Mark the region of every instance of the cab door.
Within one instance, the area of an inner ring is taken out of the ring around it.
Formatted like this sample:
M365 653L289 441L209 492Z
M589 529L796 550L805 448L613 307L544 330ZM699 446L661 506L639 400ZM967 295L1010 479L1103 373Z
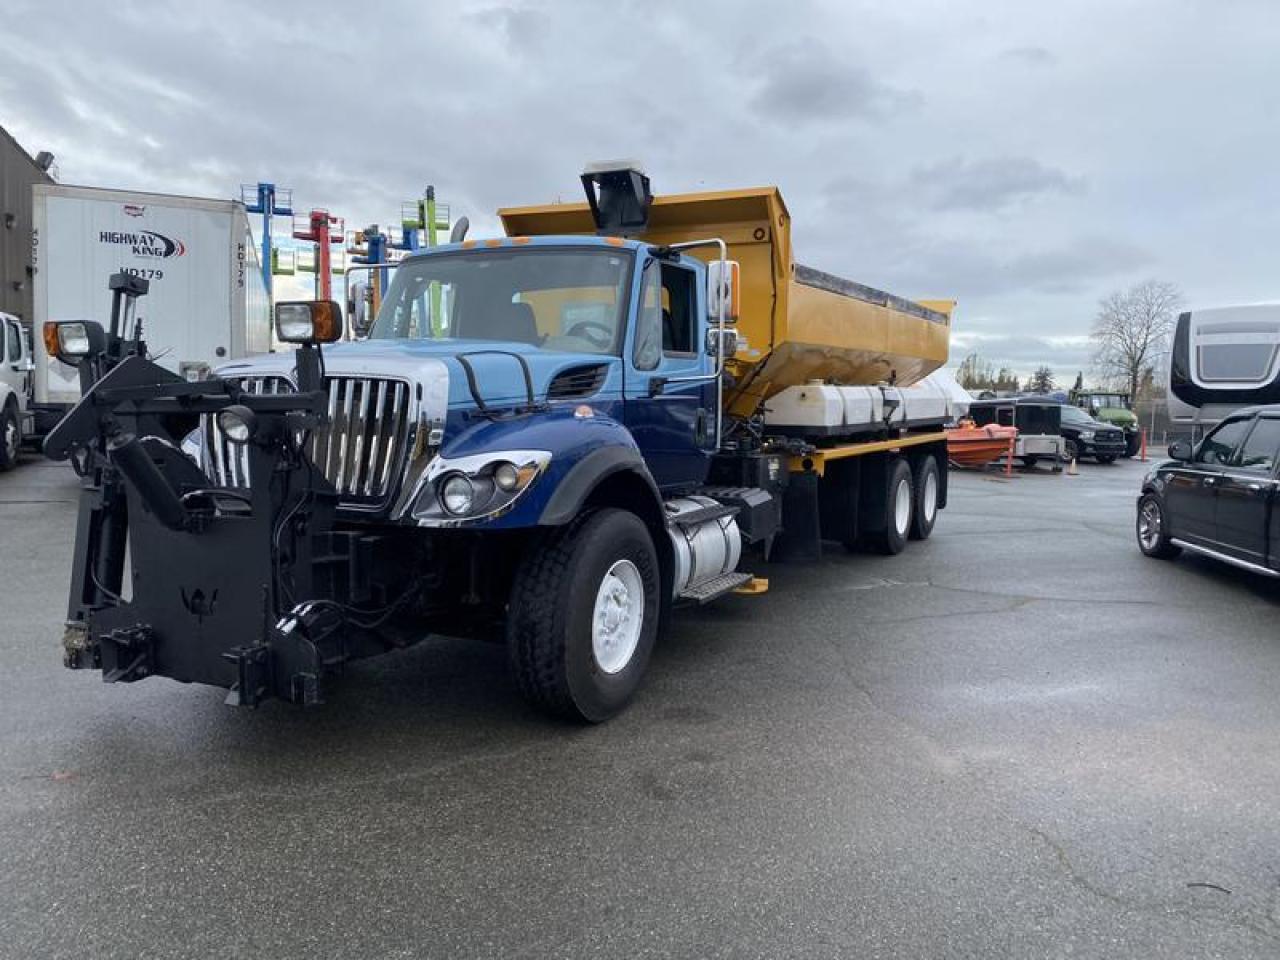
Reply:
M26 410L26 402L29 392L32 366L23 329L19 321L11 317L0 315L0 381L9 386L17 397L20 411Z
M1259 417L1217 483L1215 516L1216 536L1222 551L1241 560L1258 565L1267 565L1270 515L1275 495L1275 471L1280 444L1280 418Z
M1179 464L1170 470L1164 496L1171 536L1219 549L1215 520L1217 491L1225 470L1252 425L1252 418L1241 418L1223 422L1197 446L1192 461Z
M625 393L625 421L642 452L660 490L670 493L704 483L715 441L715 383L706 376L713 371L705 352L704 296L696 270L677 261L648 258L642 269L635 320L631 327Z

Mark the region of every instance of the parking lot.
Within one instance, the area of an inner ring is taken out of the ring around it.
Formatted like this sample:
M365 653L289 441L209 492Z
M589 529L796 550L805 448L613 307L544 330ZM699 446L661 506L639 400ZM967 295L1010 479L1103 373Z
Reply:
M677 619L634 706L596 729L551 724L525 706L508 679L501 648L442 640L352 668L329 704L307 711L277 703L250 712L223 706L221 691L158 679L115 687L61 667L59 650L77 487L67 469L32 459L0 479L0 656L0 955L14 958L109 956L575 957L1268 956L1280 954L1280 653L1273 585L1192 557L1170 564L1142 558L1132 541L1133 502L1144 464L1082 465L1080 477L953 474L951 502L931 540L891 559L832 552L817 566L772 568L770 594L715 605Z

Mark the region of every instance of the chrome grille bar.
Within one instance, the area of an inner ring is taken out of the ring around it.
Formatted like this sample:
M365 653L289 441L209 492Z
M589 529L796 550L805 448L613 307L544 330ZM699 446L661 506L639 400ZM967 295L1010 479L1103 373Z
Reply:
M344 506L371 508L387 500L395 492L408 453L413 424L410 385L400 380L337 375L326 378L328 425L313 431L307 454L339 493ZM244 488L249 485L247 452L229 443L221 434L212 415L203 418L204 470L217 485ZM273 395L294 391L290 381L279 376L256 376L239 381L242 389L251 394Z

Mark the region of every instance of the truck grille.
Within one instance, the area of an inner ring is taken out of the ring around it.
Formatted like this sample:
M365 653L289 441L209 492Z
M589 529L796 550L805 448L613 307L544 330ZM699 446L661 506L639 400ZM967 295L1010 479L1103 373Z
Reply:
M328 397L328 424L312 432L308 447L308 455L341 496L344 505L373 507L388 500L394 493L412 441L412 397L410 385L400 380L362 377L332 376L326 378ZM247 456L222 436L212 417L204 417L205 450L210 452L206 469L213 480L223 486L248 487ZM277 394L294 392L293 384L282 376L240 378L240 388L255 394Z

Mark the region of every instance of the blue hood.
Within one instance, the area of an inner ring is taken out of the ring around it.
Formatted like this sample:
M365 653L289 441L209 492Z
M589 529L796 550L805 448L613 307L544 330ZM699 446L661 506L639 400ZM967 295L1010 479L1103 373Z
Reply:
M449 369L449 408L475 408L464 368L456 357L463 355L474 371L478 392L486 405L501 407L522 404L528 400L522 366L513 354L523 358L529 367L535 401L545 400L551 382L556 375L572 368L606 366L608 371L597 395L603 397L620 397L622 387L620 358L611 355L545 350L528 343L461 339L412 340L408 339L371 340L339 343L324 348L325 356L345 365L365 359L377 362L383 369L404 363L406 375L411 375L416 361L432 360L443 362Z

